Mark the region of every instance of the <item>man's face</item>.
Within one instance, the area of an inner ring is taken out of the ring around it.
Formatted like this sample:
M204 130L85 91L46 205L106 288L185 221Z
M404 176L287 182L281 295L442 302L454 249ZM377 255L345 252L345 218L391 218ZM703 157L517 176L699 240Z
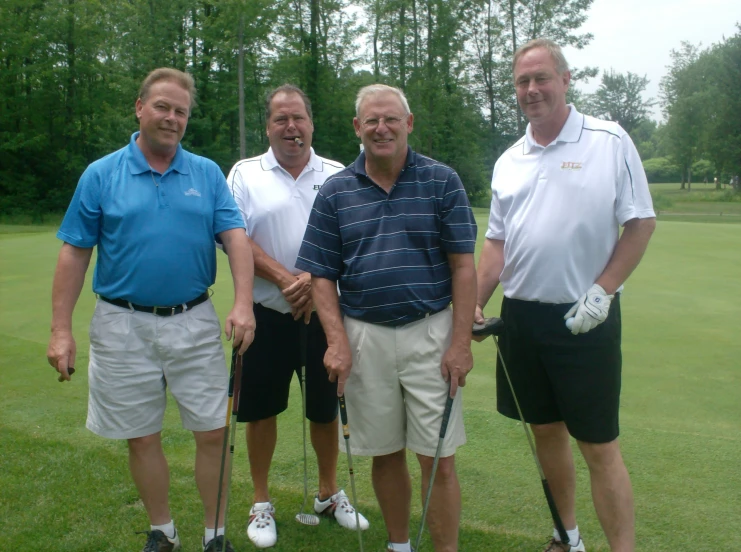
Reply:
M296 93L279 92L271 100L270 118L267 122L266 132L272 149L279 163L284 164L292 164L296 161L305 158L308 163L314 127L301 96ZM304 147L299 147L294 138L298 138L304 143Z
M145 100L137 99L136 104L136 115L140 123L140 136L149 150L157 154L174 154L185 132L190 112L191 98L189 92L173 81L158 81L151 86Z
M408 135L413 129L413 115L406 112L398 96L392 92L380 92L366 97L360 105L359 116L355 118L353 122L357 136L361 138L367 160L395 160L406 157L408 140Z
M566 94L570 80L570 72L559 75L556 70L556 64L549 52L544 48L534 48L522 55L517 62L514 72L517 99L522 110L531 123L535 125L558 121L563 116L566 105Z

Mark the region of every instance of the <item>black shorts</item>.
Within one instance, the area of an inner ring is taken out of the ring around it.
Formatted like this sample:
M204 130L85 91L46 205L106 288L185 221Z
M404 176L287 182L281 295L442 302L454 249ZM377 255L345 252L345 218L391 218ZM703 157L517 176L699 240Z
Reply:
M279 414L287 409L290 386L294 373L300 374L301 365L300 332L304 320L294 321L290 313L284 314L256 304L254 308L256 329L254 341L244 355L238 418L238 422L248 422L266 419ZM306 375L305 388L307 419L321 424L332 422L338 415L337 383L329 383L328 375L323 363L324 355L327 348L326 338L317 315L313 313L307 329Z
M621 320L619 295L615 295L607 319L601 324L585 334L573 335L566 327L563 317L572 304L550 304L504 298L500 314L506 325L499 342L514 389L525 419L530 424L545 424L563 421L574 439L590 443L605 443L617 439L619 432L619 406L621 383ZM514 419L520 419L499 358L497 364L497 410L504 415Z

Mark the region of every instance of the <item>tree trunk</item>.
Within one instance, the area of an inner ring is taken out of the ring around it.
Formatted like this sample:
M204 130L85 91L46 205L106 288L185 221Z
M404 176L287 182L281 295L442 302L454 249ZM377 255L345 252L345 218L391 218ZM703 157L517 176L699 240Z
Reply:
M246 158L246 141L245 118L244 91L244 13L240 14L239 33L238 80L239 123L239 139L240 159Z
M517 48L517 40L515 20L515 6L516 0L509 0L509 17L512 41L512 54L513 58ZM524 129L522 114L518 104L516 107L518 136L523 134L523 127Z
M400 37L399 52L399 58L400 86L402 90L406 87L406 30L405 11L406 5L405 0L402 0L399 16Z

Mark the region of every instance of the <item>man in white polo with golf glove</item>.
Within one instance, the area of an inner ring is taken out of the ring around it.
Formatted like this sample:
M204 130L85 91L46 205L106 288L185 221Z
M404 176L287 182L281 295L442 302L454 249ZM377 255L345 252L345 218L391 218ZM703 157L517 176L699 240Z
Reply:
M617 440L621 379L621 326L619 293L624 282L639 263L655 227L655 216L641 159L628 135L618 124L583 115L565 101L571 75L560 48L552 41L539 39L523 45L514 55L513 70L518 103L529 120L526 134L499 158L493 172L491 214L477 273L477 323L483 322L483 309L499 282L504 294L501 315L505 326L499 342L518 403L535 436L538 456L568 536L568 543L555 530L545 552L584 552L586 548L577 527L575 509L575 471L569 436L574 437L589 469L594 505L612 552L635 552L635 537L632 489ZM497 410L506 416L519 420L517 406L500 362L497 367Z

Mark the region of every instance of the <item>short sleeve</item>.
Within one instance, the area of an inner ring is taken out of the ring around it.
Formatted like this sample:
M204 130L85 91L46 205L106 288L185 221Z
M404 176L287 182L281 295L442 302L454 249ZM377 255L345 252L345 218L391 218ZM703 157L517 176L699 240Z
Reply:
M616 201L616 216L620 225L624 225L627 221L636 218L651 218L655 216L646 176L638 153L628 134L624 133L621 138L617 162L618 166Z
M339 221L336 210L332 204L322 192L326 184L316 197L309 218L302 244L300 248L295 267L316 276L337 281L342 271L342 242L340 234Z
M212 173L212 177L215 181L216 191L214 209L214 218L213 229L215 238L222 232L236 228L244 228L245 224L236 202L220 169L214 164Z
M94 166L89 166L81 176L70 204L57 234L58 238L74 246L82 248L91 248L97 245L100 233L102 212L101 205L101 192L103 184L101 176Z
M475 248L477 228L473 214L465 190L457 173L452 171L446 182L440 213L441 229L440 235L441 247L444 251L451 253L473 253Z

